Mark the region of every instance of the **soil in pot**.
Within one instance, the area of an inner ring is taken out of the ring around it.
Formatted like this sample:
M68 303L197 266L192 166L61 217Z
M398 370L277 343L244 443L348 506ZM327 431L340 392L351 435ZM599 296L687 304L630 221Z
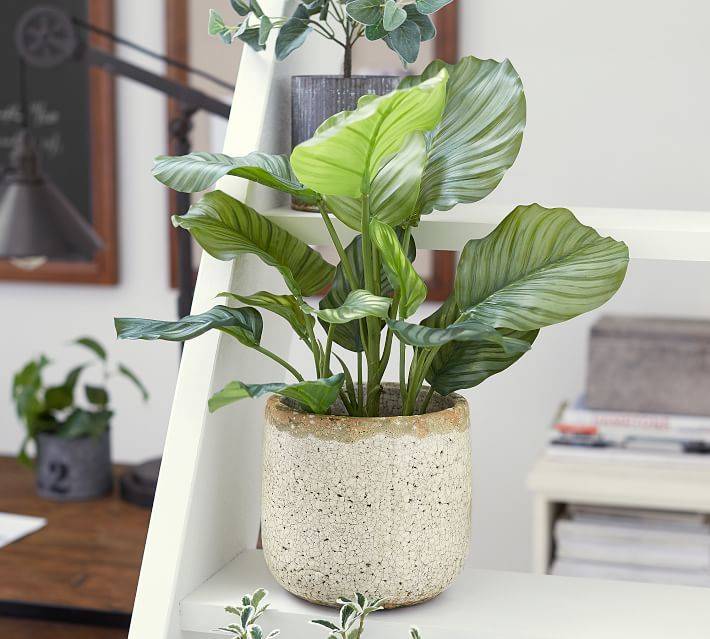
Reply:
M83 437L72 439L46 434L39 434L37 441L36 483L38 494L45 498L57 501L77 501L88 500L103 496L112 490L113 482L110 448L110 433L106 431L98 437Z
M405 606L431 599L444 590L460 571L468 551L470 528L471 488L471 459L468 404L459 396L435 397L427 414L400 418L399 386L387 384L383 392L382 405L389 417L355 418L344 416L317 416L302 412L281 398L270 398L266 411L262 492L262 536L266 563L277 581L290 592L312 602L334 606L338 598L357 591L385 601L385 607Z
M347 78L340 76L295 76L291 78L292 148L311 138L317 128L329 117L344 110L354 110L360 97L364 95L384 95L396 89L401 79L397 76L355 76ZM292 208L300 210L316 210L293 197Z

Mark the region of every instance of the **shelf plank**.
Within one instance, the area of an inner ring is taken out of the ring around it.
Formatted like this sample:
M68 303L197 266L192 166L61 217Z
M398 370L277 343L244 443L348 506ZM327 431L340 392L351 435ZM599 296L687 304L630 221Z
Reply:
M629 246L631 257L637 259L655 259L689 261L710 261L710 211L682 211L570 207L581 222L593 227L602 235L625 241ZM474 204L459 206L450 212L437 212L423 218L414 235L418 248L440 250L460 250L469 239L486 236L511 210L500 206ZM330 239L319 214L296 211L285 208L276 208L265 213L275 222L308 243L314 245L330 245ZM349 241L356 234L334 219L335 226L344 242Z
M706 589L544 576L470 569L465 569L454 586L432 601L413 607L377 613L368 623L368 639L405 639L410 625L419 627L425 639L492 639L496 637L511 639L627 639L632 636L647 639L666 639L673 637L688 639L707 639L707 629L710 625L710 590ZM261 551L251 550L242 553L199 588L183 600L180 607L182 631L207 633L229 622L231 616L224 612L224 606L237 604L242 595L259 587L268 588L271 607L264 618L264 629L280 628L287 635L306 639L323 637L323 630L306 623L313 618L334 618L334 610L311 605L287 593L276 583L266 567Z

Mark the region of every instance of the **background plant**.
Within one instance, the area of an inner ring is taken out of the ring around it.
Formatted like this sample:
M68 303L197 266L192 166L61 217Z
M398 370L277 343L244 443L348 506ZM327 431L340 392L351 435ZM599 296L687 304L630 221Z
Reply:
M56 385L46 386L43 380L44 369L52 362L44 355L30 361L13 376L12 395L18 416L25 425L26 433L19 455L20 462L31 464L26 448L41 432L69 439L89 436L98 437L107 430L114 412L109 408L110 398L106 386L110 379L119 375L129 380L140 392L145 402L148 398L148 392L136 375L121 362L114 369L110 366L106 350L97 340L89 337L81 337L72 343L91 351L94 361L81 364L71 369L62 382ZM84 398L87 406L82 407L78 405L75 391L83 372L95 363L101 366L103 385L84 384Z
M370 600L361 593L357 593L353 598L345 598L337 600L341 607L338 617L335 621L322 619L312 620L311 623L325 628L329 633L327 639L361 639L363 634L366 620L369 615L383 609L382 600ZM240 605L227 607L225 611L236 616L237 620L233 623L218 629L233 635L233 639L273 639L280 634L280 630L274 630L265 636L261 626L255 623L268 608L268 604L263 603L268 593L263 589L259 589L250 596L245 594ZM420 632L413 626L410 630L410 639L421 639Z
M429 16L453 0L319 0L299 2L291 16L269 16L265 14L257 0L230 0L231 6L243 20L235 26L228 26L220 14L211 9L207 31L230 45L236 37L256 51L265 49L269 36L274 29L279 31L275 44L276 59L283 60L302 45L312 31L337 44L344 49L343 75L350 78L352 71L352 49L357 41L364 38L370 41L383 40L387 46L398 54L403 64L415 62L418 56L421 42L433 39L436 34L436 29Z
M417 324L410 320L428 294L425 283L413 267L416 249L412 233L422 216L480 200L495 188L520 151L525 120L525 100L520 79L511 63L467 57L454 66L436 60L419 76L404 77L398 90L382 97L362 96L356 111L337 114L324 122L311 139L297 146L289 157L255 152L243 157L203 153L157 158L153 173L161 182L179 191L200 192L225 175L245 178L317 206L341 262L334 268L319 253L258 212L220 190L208 193L185 214L173 217L174 224L188 230L205 251L218 260L231 260L249 252L281 273L288 293L258 292L251 295L221 294L241 307L221 306L174 322L128 318L115 320L119 338L189 340L211 329L218 329L283 366L296 382L253 385L236 380L211 397L211 410L245 398L273 392L295 400L311 413L327 413L338 396L350 416L379 416L382 382L396 339L399 345L399 385L403 416L426 411L435 391L442 395L473 387L517 361L531 347L540 329L592 310L611 298L623 281L628 263L628 247L579 223L569 210L532 204L515 208L486 238L470 240L464 247L457 268L454 292L435 313ZM311 350L316 379L307 381L303 373L261 345L262 310L274 313L286 321ZM330 215L357 233L354 240L344 247ZM357 367L354 374L333 347L356 353ZM315 307L308 299L330 284L330 290ZM421 397L425 380L431 388Z

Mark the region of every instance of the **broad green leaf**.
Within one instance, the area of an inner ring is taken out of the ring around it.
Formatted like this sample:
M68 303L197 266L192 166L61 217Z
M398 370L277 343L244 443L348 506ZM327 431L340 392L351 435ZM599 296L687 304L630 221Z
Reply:
M328 620L319 619L315 619L310 621L312 624L321 626L334 631L339 631L340 629L336 624Z
M360 197L387 158L395 154L414 131L427 131L435 127L441 117L446 95L447 72L443 69L440 74L409 89L395 91L387 95L361 101L356 111L345 111L329 118L317 130L313 137L296 147L291 156L291 164L296 175L303 184L321 194Z
M262 588L258 588L253 594L251 598L252 605L258 608L259 605L264 598L268 595L268 591Z
M336 400L344 380L344 374L338 374L328 378L311 381L305 381L289 385L282 383L254 384L247 384L237 381L231 382L223 389L210 398L208 405L211 412L245 398L253 398L272 393L296 400L311 412L318 414L325 414Z
M259 43L260 31L260 27L257 26L249 27L247 21L244 21L241 28L235 34L238 39L248 45L252 49L256 51L263 51L266 46Z
M425 14L431 14L437 11L453 1L451 0L416 0L415 4L416 8L420 13Z
M407 18L407 13L403 8L399 6L395 0L385 0L382 22L385 30L389 32L398 28Z
M306 312L315 315L321 320L329 324L345 324L349 322L371 316L387 319L392 298L376 296L368 291L360 289L349 293L341 306L337 308L318 310L307 307Z
M97 437L107 430L114 412L107 410L101 410L94 412L87 411L83 409L75 409L69 416L65 422L60 425L57 431L58 436L68 439L72 439L90 436Z
M416 131L409 136L398 153L391 158L378 172L371 183L370 206L371 217L378 219L392 226L402 225L414 216L427 154L425 135ZM338 196L331 196L325 198L328 207L338 219L354 230L361 232L361 214L362 206L361 199Z
M350 0L346 5L346 12L355 21L365 25L373 25L378 23L383 17L382 0Z
M272 21L268 18L269 17L265 15L260 18L259 33L259 37L258 41L261 46L265 45L267 43L268 37L272 29L273 25Z
M505 351L511 353L528 351L529 345L523 341L513 337L505 336L494 328L482 322L474 320L466 320L455 323L445 328L434 328L418 324L412 324L402 320L388 320L387 324L400 340L410 345L421 348L429 348L442 346L451 342L489 342L501 346Z
M74 391L78 380L86 365L80 365L70 370L63 383L60 385L47 388L44 395L44 399L45 409L60 411L65 409L72 405L74 400Z
M231 260L245 253L254 254L267 264L279 270L293 294L307 296L318 292L330 283L334 275L335 268L324 260L318 252L246 205L220 191L214 191L207 194L184 215L172 217L174 224L188 230L198 243L212 256L221 260Z
M258 1L259 0L249 0L249 5L252 11L256 17L261 18L264 14L264 13Z
M437 74L445 67L450 75L447 90L447 101L442 119L430 137L429 155L422 182L418 208L421 214L428 214L434 210L445 211L460 203L475 202L485 197L498 185L507 169L514 163L521 145L525 123L526 109L522 83L517 73L509 61L480 60L473 57L465 57L455 65L447 65L438 60L431 63L421 76L404 78L399 87L410 87Z
M433 39L436 35L436 28L429 16L421 13L417 10L415 5L409 4L404 7L408 19L416 24L420 31L421 41L428 41Z
M87 400L92 404L100 406L104 406L108 404L109 400L109 395L105 388L91 385L85 385L85 391Z
M277 295L263 290L252 295L246 296L239 295L228 292L222 292L217 297L228 297L236 300L248 306L253 306L265 309L278 315L285 319L292 327L301 339L307 339L308 335L307 323L314 323L313 319L306 316L303 311L297 299L291 295Z
M373 41L382 39L387 36L388 33L385 29L381 21L376 24L366 26L365 31L365 35L368 40Z
M106 361L107 355L105 348L96 340L92 338L88 337L83 337L74 341L75 344L83 346L87 348L93 352L101 361Z
M309 14L305 6L299 5L294 13L281 28L275 44L275 53L277 60L283 60L304 43L312 29L309 23Z
M504 370L517 361L527 351L523 350L508 352L499 344L474 342L468 343L456 342L443 346L437 354L426 376L428 382L440 395L447 395L458 390L475 387L489 377ZM512 331L506 329L498 329L503 335L532 345L540 330L524 332Z
M400 315L405 318L410 317L427 297L427 286L417 273L406 255L394 230L388 225L374 218L370 223L370 231L372 240L379 252L382 263L389 282L394 290L400 292L399 307Z
M141 394L144 401L147 401L149 398L149 394L147 389L137 376L133 371L123 364L118 364L118 372L132 382Z
M220 14L213 9L210 8L208 22L208 34L222 37L225 32L229 32L229 30Z
M201 152L194 152L183 156L159 156L155 158L152 173L160 182L177 191L192 193L207 189L225 175L237 176L298 197L308 203L316 203L317 194L303 186L294 175L287 156L254 152L242 157L232 157L227 155Z
M457 269L455 287L456 303L466 317L484 322L493 326L528 331L564 321L596 308L612 297L623 281L628 263L628 249L624 243L600 236L594 229L580 224L568 209L548 209L536 204L517 207L485 238L468 241L463 251Z
M247 15L251 12L251 9L247 2L243 0L230 0L230 4L236 13L243 17Z
M258 310L250 308L232 308L220 305L204 313L188 316L176 321L166 321L135 318L116 318L114 321L118 339L146 340L186 341L197 337L212 329L218 329L234 337L247 346L259 345L264 324Z
M398 54L404 63L414 63L418 57L422 38L420 29L415 21L407 19L396 29L392 31L386 36L385 41L388 46Z

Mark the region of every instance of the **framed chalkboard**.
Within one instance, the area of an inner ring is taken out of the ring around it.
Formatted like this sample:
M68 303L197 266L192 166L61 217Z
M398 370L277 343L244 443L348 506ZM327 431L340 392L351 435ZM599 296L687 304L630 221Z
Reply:
M83 62L69 61L55 68L45 69L27 67L27 84L31 127L39 150L43 170L93 226L105 244L91 262L48 262L34 271L23 270L6 261L0 261L0 279L110 284L117 283L117 246L114 172L115 168L114 109L113 79L104 71L90 68ZM36 3L25 0L3 0L0 6L0 71L3 81L0 85L0 167L6 166L20 120L19 58L15 48L14 28L21 15L35 4L55 6L70 15L105 29L112 30L113 14L113 0L44 0ZM110 48L102 39L90 36L87 43L91 46Z

